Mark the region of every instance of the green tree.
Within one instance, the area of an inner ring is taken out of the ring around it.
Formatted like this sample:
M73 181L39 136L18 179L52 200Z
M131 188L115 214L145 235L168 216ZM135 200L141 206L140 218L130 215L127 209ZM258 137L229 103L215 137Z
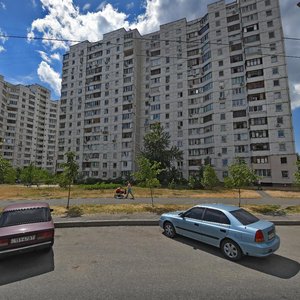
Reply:
M253 170L249 168L245 161L238 159L238 160L229 166L229 176L224 179L225 186L229 188L239 189L238 190L239 207L241 204L241 188L246 187L252 184L258 180L258 176L255 174Z
M202 184L203 174L204 170L204 166L200 166L197 172L189 177L188 181L188 185L190 189L201 189L205 187Z
M78 171L79 167L75 160L75 153L70 151L64 154L66 155L67 160L66 162L62 164L62 166L64 169L63 174L62 172L62 177L68 187L68 197L67 204L66 208L69 209L69 205L71 192L71 186L78 175Z
M298 154L297 157L296 166L297 164L297 170L294 175L295 177L295 183L298 185L300 185L300 159Z
M219 181L214 169L211 165L205 165L203 171L203 177L201 181L201 184L207 189L211 189L215 187L219 184Z
M2 157L2 155L0 155L0 183L15 183L16 175L16 173L12 166L10 162Z
M24 167L21 171L20 178L23 183L28 186L32 186L30 185L35 184L39 185L41 177L40 179L41 170L35 166L34 163L31 162L29 165Z
M161 163L159 162L152 162L148 159L142 156L140 156L137 161L139 170L135 173L134 172L134 177L142 184L150 189L152 206L154 206L153 201L153 189L160 186L160 183L157 177L162 171L161 167L160 169Z
M9 161L5 159L0 155L0 183L7 183L11 184L15 183L16 179L16 172Z
M170 136L168 132L164 132L164 128L159 124L161 123L157 123L152 126L151 131L144 136L143 143L143 150L141 151L141 155L146 158L152 163L159 162L162 170L158 177L160 182L166 184L173 179L178 181L178 178L174 178L174 169L173 162L178 161L182 159L183 152L179 148L175 146L170 146Z

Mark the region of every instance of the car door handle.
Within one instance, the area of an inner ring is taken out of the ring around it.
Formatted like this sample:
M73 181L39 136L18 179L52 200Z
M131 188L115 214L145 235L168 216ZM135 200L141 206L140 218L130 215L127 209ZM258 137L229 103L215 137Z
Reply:
M224 229L220 229L220 231L226 233L226 230Z
M195 226L199 226L199 224L198 223L194 223Z

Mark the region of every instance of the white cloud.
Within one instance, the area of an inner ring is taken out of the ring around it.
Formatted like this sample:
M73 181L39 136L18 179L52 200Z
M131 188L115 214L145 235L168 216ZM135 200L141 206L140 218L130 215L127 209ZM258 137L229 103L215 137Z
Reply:
M47 62L43 61L39 64L39 66L37 72L38 75L40 80L45 83L46 83L54 90L55 94L59 96L60 94L61 85L61 81L60 74L51 68L51 67Z
M51 63L51 60L48 56L44 51L37 51L40 55L43 60L49 63Z
M291 104L293 110L300 107L300 83L298 84L294 84L292 94L294 95L293 100Z
M89 9L91 5L90 3L86 3L83 7L84 12L85 10L89 10Z
M100 3L96 9L97 10L103 10L104 6L105 7L107 3L108 2L104 1Z
M126 9L129 10L133 8L135 4L134 2L131 2L126 4Z
M2 46L0 44L0 53L6 51L6 49Z
M52 53L54 54L50 55L51 59L57 60L60 61L61 59L61 57L59 53Z
M9 39L7 38L2 35L6 35L6 33L1 30L1 27L0 29L0 33L1 37L0 35L0 41L3 43Z
M31 0L32 4L32 5L35 9L37 6L36 0Z
M78 7L74 6L72 0L67 0L63 1L59 0L41 0L43 9L48 12L44 18L34 20L31 25L31 29L28 33L27 37L33 37L35 31L40 32L44 38L59 39L81 41L85 40L94 41L102 39L103 33L111 31L124 26L128 28L129 24L126 20L126 14L116 11L111 4L107 4L99 11L92 13L80 14ZM49 46L54 50L59 48L64 49L68 49L69 43L62 41L50 41L44 40L43 43Z
M6 10L6 5L2 2L0 2L0 7L4 10Z

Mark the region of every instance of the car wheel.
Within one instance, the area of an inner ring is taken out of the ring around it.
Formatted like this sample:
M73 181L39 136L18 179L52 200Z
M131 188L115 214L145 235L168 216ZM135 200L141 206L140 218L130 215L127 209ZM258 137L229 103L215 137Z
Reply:
M241 259L242 257L242 252L238 244L231 240L227 239L223 241L221 245L221 250L225 257L230 260L233 261L237 261Z
M174 226L169 222L165 222L163 227L164 229L164 233L167 237L172 238L174 238L176 236L176 232Z

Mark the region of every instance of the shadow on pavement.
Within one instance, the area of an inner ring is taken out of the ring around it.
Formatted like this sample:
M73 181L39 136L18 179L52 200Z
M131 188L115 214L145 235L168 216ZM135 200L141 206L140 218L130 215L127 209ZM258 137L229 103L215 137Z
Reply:
M54 269L54 256L52 248L50 251L39 251L21 254L0 259L0 286L15 282L36 276L53 271Z
M283 279L289 279L293 277L299 273L300 269L300 265L297 261L275 254L273 254L268 257L264 258L260 258L247 256L244 256L237 264L263 273ZM174 240L190 246L195 250L200 250L224 259L226 259L222 254L220 249L200 242L198 242L182 236L177 236Z

